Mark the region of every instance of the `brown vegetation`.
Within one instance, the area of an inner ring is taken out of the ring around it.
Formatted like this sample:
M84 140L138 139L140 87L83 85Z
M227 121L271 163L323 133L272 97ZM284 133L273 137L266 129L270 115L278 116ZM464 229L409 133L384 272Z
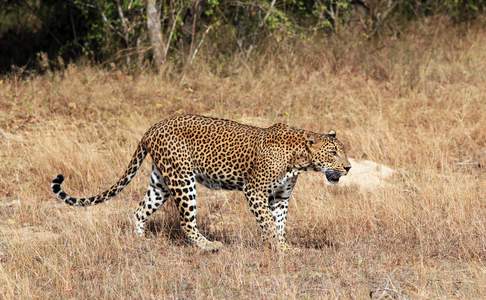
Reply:
M345 43L331 39L313 43L307 42L292 46L276 46L249 59L237 56L223 65L200 59L181 75L126 74L87 66L69 66L64 72L20 79L15 73L0 80L0 298L225 298L376 297L389 296L478 298L486 297L486 176L486 31L479 26L467 29L435 27L426 22L418 24L399 39L385 39L381 42ZM225 248L217 254L203 253L187 244L179 231L175 208L170 203L153 216L147 239L138 239L132 233L130 218L147 185L149 163L122 194L108 203L87 209L72 208L55 201L49 189L50 180L60 171L66 175L65 189L75 195L94 194L109 186L123 171L139 139L147 128L157 120L179 112L196 113L232 119L258 125L272 124L277 121L312 130L323 131L333 128L349 146L349 156L383 162L399 170L384 189L373 192L361 191L352 187L325 187L323 175L306 173L300 178L290 206L289 241L302 252L280 256L261 246L256 225L240 193L212 191L199 187L199 222L203 232L211 238L224 242Z

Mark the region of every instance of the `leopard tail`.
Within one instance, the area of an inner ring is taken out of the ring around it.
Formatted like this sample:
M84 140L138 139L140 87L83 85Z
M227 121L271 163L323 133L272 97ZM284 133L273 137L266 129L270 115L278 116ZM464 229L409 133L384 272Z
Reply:
M64 176L61 174L51 181L51 186L52 192L55 194L57 199L64 202L69 205L76 206L87 206L99 204L115 196L125 188L135 176L143 161L147 154L147 151L141 141L138 146L123 176L113 185L105 191L95 196L79 198L73 197L69 195L62 189L61 185L64 180Z

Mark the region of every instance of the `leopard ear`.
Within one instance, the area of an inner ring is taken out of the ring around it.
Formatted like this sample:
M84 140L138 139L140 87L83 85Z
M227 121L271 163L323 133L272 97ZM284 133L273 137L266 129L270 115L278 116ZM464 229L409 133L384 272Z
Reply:
M331 130L326 134L329 136L333 138L337 137L336 136L336 131L332 130Z
M310 145L312 145L316 143L316 136L312 134L307 134L306 137L307 143Z
M317 143L323 139L317 134L310 132L305 134L305 138L306 140L307 146L311 146Z
M305 146L307 150L309 153L313 153L319 149L320 145L323 140L321 136L319 134L311 133L306 133L305 137L306 139L306 144Z

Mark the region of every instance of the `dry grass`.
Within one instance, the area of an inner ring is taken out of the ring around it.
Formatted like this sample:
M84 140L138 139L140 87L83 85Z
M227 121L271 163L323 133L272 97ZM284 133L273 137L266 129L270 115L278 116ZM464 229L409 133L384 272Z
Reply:
M335 48L316 51L316 45L302 45L299 50L279 49L281 56L268 52L247 63L235 58L230 71L214 73L214 66L200 61L180 79L146 74L134 76L87 67L70 67L62 74L49 74L21 80L12 75L0 82L0 299L30 298L310 298L343 297L486 298L486 175L486 30L473 28L466 32L429 26L427 30L408 32L399 40L385 40L383 48L371 53L362 45L339 50ZM290 242L303 250L297 255L278 256L260 245L257 227L240 193L199 190L199 223L206 236L225 242L225 248L217 254L202 253L186 244L178 228L175 209L169 204L152 218L148 240L133 237L130 217L146 187L149 163L145 163L144 170L121 195L106 204L86 209L71 208L56 202L49 191L49 182L59 171L66 175L65 189L77 195L95 194L111 184L122 172L142 133L154 122L176 112L189 112L228 118L258 125L282 121L298 127L322 131L334 128L349 145L349 156L386 163L400 170L387 188L370 193L351 188L326 187L323 176L314 173L301 176L290 206L289 235Z

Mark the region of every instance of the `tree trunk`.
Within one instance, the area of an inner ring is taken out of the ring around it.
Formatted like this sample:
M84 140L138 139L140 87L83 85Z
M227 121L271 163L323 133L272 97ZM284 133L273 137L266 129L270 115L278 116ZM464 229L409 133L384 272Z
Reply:
M146 0L147 22L147 26L153 54L153 58L155 70L158 72L164 63L165 58L163 54L164 53L163 49L164 49L163 45L161 29L160 18L160 7L157 6L156 0Z
M120 2L120 0L116 0L118 12L122 24L123 34L123 38L125 42L125 48L128 50L130 46L130 42L129 33L130 35L128 23L124 15L122 6ZM131 62L130 53L127 51L125 58L126 58L126 62L127 68L130 68Z

